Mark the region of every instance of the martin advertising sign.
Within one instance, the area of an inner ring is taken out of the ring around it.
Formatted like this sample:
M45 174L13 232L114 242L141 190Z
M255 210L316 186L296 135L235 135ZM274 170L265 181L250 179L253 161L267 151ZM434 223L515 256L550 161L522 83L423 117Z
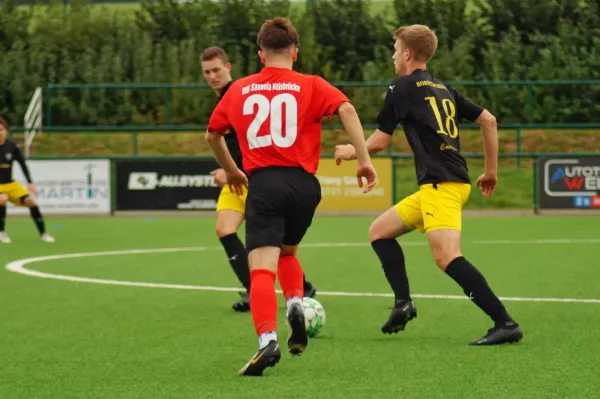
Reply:
M110 214L110 160L28 160L27 164L33 181L39 192L38 196L33 196L44 214ZM15 180L25 187L27 183L20 166L13 169ZM29 214L29 209L22 207L16 207L11 204L8 208L8 214Z

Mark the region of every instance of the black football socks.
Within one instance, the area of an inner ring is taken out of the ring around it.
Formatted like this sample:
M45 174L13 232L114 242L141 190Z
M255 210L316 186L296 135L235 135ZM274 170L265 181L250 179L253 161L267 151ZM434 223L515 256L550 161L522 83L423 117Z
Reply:
M240 240L236 233L235 233L219 238L225 250L232 268L242 285L248 290L250 289L250 276L247 252L243 244Z
M33 219L40 234L41 235L45 233L45 223L42 215L38 206L35 206L30 208L30 212L32 219Z
M496 295L492 291L483 275L469 262L462 256L453 260L447 267L445 272L461 286L465 294L494 321L497 326L504 325L513 321L507 312L504 306Z
M4 231L5 227L6 213L6 206L0 206L0 232Z
M372 247L381 261L385 275L395 295L396 303L400 303L410 299L410 294L408 278L406 270L404 254L398 242L394 239L380 239L371 243Z

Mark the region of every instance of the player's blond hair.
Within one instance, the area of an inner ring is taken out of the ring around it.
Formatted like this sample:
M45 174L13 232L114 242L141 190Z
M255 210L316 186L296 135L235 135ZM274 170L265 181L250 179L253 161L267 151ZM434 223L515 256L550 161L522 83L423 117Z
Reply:
M405 48L410 49L413 53L416 61L427 62L432 58L436 51L438 42L437 36L435 34L430 28L424 25L414 25L399 27L394 33L394 39L399 40Z

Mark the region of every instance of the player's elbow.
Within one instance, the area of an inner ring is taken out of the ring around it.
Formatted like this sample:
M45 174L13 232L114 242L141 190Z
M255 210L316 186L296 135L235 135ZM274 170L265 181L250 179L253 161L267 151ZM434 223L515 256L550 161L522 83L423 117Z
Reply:
M206 142L210 144L219 140L220 136L219 134L213 131L207 131L205 137Z
M372 145L368 146L373 149L375 153L387 149L391 143L391 135L382 132L377 130L373 133L374 137L370 140Z
M356 110L352 104L348 102L344 102L338 107L337 112L341 119L345 119L354 117L358 117Z
M383 150L387 149L390 146L391 142L391 137L390 135L386 135L382 137L378 143L378 147L380 151Z
M483 126L489 128L497 128L497 122L496 118L493 114L486 110L485 109L475 123L477 123L481 126Z

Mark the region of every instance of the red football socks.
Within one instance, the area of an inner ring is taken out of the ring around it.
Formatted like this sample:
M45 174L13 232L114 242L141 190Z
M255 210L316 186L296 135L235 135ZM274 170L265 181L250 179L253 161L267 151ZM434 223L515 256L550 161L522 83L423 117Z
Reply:
M250 286L250 308L256 331L259 336L266 333L276 331L277 313L277 300L275 288L275 273L264 269L257 269L250 272L251 283ZM295 297L303 298L304 294L303 271L298 259L294 256L283 256L279 258L278 267L278 276L280 284L286 300Z
M304 294L303 270L298 260L295 256L280 256L278 264L278 277L285 299L287 300L293 297L303 298Z
M276 331L277 311L277 300L275 288L275 280L276 276L273 272L263 269L259 269L250 271L251 284L250 285L250 308L256 331L259 336L265 333Z

